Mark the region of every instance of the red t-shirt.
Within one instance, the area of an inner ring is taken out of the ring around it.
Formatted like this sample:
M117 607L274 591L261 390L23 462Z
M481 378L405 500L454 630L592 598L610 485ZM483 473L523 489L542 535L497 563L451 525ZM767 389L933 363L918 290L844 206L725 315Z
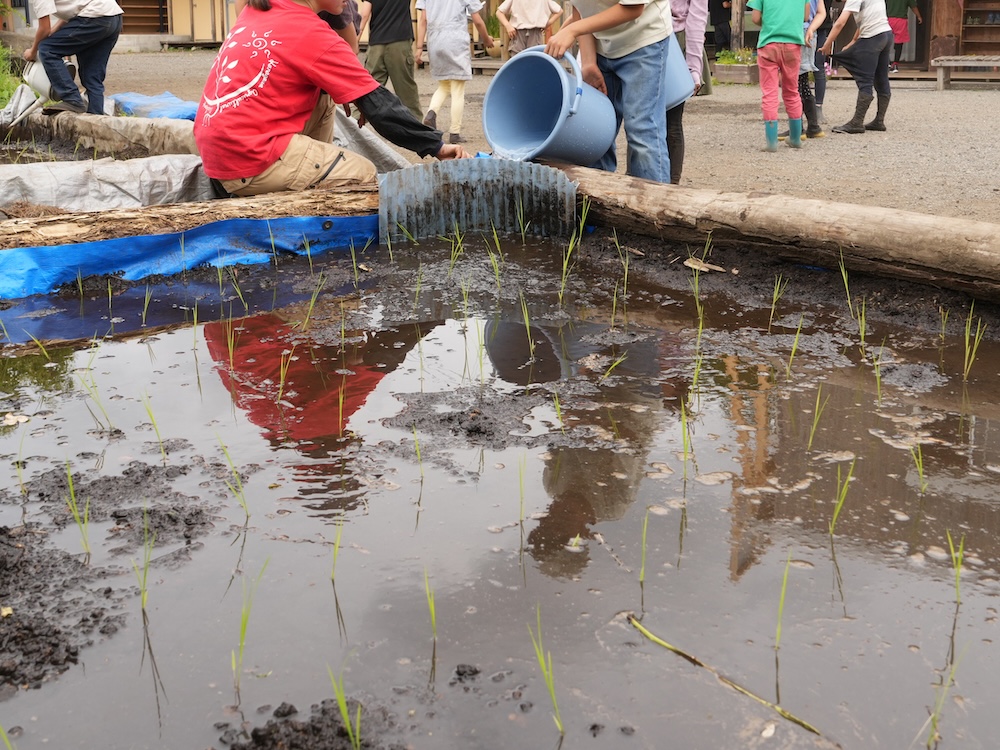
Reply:
M275 163L287 147L293 135L301 132L314 110L321 91L326 91L337 104L349 103L375 90L379 84L362 66L348 44L312 11L290 0L271 0L271 11L258 11L247 5L224 42L210 72L195 119L194 134L207 176L225 180L256 176Z

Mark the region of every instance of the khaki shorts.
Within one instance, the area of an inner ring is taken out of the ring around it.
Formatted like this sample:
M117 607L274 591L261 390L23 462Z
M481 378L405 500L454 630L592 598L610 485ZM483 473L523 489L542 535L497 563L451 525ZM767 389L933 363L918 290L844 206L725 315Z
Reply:
M377 184L375 165L363 157L329 142L333 132L333 116L335 104L323 93L302 134L293 135L288 146L277 161L257 176L232 180L221 180L222 187L232 195L244 197L273 192L296 191L314 187L334 187L373 186Z

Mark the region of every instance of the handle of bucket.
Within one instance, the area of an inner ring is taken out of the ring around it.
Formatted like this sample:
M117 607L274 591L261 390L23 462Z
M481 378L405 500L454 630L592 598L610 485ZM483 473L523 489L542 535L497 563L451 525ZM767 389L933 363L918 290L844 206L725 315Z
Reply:
M583 82L582 71L579 62L576 57L567 52L562 56L570 63L576 78L576 88L574 97L568 113L571 116L576 114L583 92ZM526 49L525 51L544 51L545 47L543 44Z

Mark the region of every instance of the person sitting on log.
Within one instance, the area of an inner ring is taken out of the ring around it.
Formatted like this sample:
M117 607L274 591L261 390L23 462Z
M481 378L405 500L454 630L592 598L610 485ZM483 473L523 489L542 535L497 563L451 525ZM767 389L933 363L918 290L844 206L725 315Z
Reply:
M369 160L332 144L335 104L354 105L386 140L423 156L434 156L441 160L470 157L460 145L444 144L440 133L417 120L394 94L383 88L364 68L347 43L316 14L322 9L334 14L342 13L344 0L250 0L222 46L210 72L195 119L194 134L206 174L232 195L242 196L323 186L375 186L377 170Z

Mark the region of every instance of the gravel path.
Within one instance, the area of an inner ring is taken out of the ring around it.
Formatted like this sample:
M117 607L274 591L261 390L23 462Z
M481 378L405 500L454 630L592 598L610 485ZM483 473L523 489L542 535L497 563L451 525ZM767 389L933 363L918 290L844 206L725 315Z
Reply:
M959 84L951 91L937 92L933 82L894 82L887 132L847 135L830 133L795 150L782 146L776 154L762 152L763 135L757 87L717 84L712 95L690 99L685 112L687 151L683 183L687 186L741 192L762 191L990 221L1000 224L1000 89L983 85ZM115 54L110 61L107 82L108 92L172 93L184 99L197 100L216 52L212 50L189 50L158 53ZM475 75L467 86L463 134L468 151L491 151L481 132L482 102L491 76ZM830 82L824 108L831 125L847 120L853 112L856 88L851 80ZM427 69L417 71L417 80L425 109L436 86ZM439 125L448 125L448 109L439 114Z

